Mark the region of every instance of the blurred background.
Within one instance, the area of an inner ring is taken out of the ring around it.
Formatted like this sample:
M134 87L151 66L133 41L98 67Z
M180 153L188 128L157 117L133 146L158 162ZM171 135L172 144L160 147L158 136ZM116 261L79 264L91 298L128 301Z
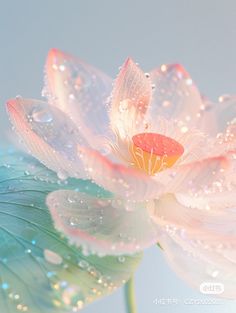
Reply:
M162 1L158 0L121 0L117 1L105 0L50 0L32 1L28 0L14 1L10 0L6 1L0 0L0 141L5 138L4 130L8 124L4 108L6 100L17 95L28 97L40 98L43 81L43 67L47 52L51 47L56 47L78 56L101 69L112 76L116 75L119 67L129 55L146 71L163 63L181 62L190 73L202 92L213 100L222 94L236 94L236 2L228 0L200 0L196 1L182 0L175 1L169 0ZM191 300L208 299L182 282L168 267L159 249L155 247L146 251L144 260L136 275L137 298L139 313L190 312L195 313L231 313L236 311L236 302L230 301L219 301L214 305L204 305L190 304ZM100 300L87 308L82 312L87 313L109 312L116 313L125 313L122 289L110 297ZM171 299L166 301L161 299Z

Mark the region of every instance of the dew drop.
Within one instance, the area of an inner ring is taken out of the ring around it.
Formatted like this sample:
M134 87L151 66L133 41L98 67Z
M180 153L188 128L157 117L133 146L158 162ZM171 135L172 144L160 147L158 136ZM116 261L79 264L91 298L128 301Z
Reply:
M222 103L229 101L229 100L233 97L227 94L223 94L225 95L221 95L218 99L219 102Z
M52 122L53 118L51 114L47 110L43 109L37 110L39 109L35 109L32 114L32 119L36 122L44 123L48 123Z
M129 99L125 99L121 101L120 100L119 110L121 113L126 111L128 108L131 102L131 100Z
M73 216L71 216L69 220L70 225L73 226L78 226L79 220L77 217Z
M162 103L162 107L166 108L169 107L170 107L171 103L170 101L166 100L165 99Z
M81 260L80 262L79 260L78 266L83 269L84 269L88 268L89 264L87 261L83 260Z
M55 64L52 64L52 68L55 70L59 69L57 68L59 67Z
M44 256L47 262L51 263L52 264L59 265L61 264L63 260L61 256L54 252L50 250L46 249L44 251Z
M119 255L118 260L120 263L124 263L125 261L125 257L124 256L120 256Z
M59 170L57 173L58 178L61 180L66 180L68 177L67 173L63 170Z
M64 72L66 68L65 65L61 64L59 67L59 70L63 72L63 70Z
M161 66L161 70L162 72L166 72L167 71L167 67L166 64L162 64Z
M183 133L187 133L188 131L188 127L184 126L181 127L181 132Z
M69 96L70 101L71 100L75 100L75 95L71 93Z
M191 78L187 78L185 82L187 83L185 84L189 86L192 85L193 82Z

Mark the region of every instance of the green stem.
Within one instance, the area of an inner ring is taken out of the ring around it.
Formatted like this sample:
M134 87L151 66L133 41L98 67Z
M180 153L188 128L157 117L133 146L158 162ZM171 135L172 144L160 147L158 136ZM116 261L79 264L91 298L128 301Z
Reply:
M137 313L136 299L135 294L135 286L134 277L131 277L129 281L126 283L125 288L125 295L126 303L127 313Z

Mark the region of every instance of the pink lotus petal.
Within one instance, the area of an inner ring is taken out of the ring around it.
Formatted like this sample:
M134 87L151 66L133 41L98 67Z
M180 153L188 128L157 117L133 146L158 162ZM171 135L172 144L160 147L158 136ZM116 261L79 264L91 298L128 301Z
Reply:
M49 52L46 64L46 85L44 91L45 94L52 105L56 106L69 115L91 146L95 148L99 148L104 144L104 140L103 136L109 136L109 124L107 99L111 92L112 81L108 76L77 58L62 52L56 49L53 49Z
M172 64L168 65L162 65L160 69L156 69L150 72L150 78L155 87L150 111L150 115L154 124L158 115L162 115L168 119L172 118L181 121L185 127L185 125L193 127L197 121L198 115L201 111L202 105L202 99L200 94L186 70L180 64Z
M142 250L156 243L158 237L157 228L150 218L146 208L146 203L133 203L118 199L99 199L79 192L64 190L60 190L51 193L47 198L47 204L50 209L56 228L64 233L69 238L70 242L78 246L82 246L87 253L96 253L100 255L113 255L132 254Z
M223 95L218 98L218 102L214 103L206 99L203 100L203 104L207 109L206 119L202 121L202 125L205 125L206 130L209 134L216 135L216 134L225 132L228 126L228 123L234 120L235 122L236 112L236 96L234 95Z
M234 121L230 123L228 121L228 126L227 126L225 131L221 133L218 133L216 140L213 143L213 150L212 148L209 152L209 155L218 155L228 153L236 154L236 121Z
M236 211L231 209L236 207L236 199L231 198L229 201L225 200L225 207L222 202L220 207L215 208L215 204L217 200L217 196L211 202L206 199L202 198L202 206L200 206L200 201L196 203L194 196L191 203L183 203L183 199L184 195L175 195L168 194L155 201L149 205L149 211L154 221L159 225L161 225L166 228L172 229L172 231L180 231L184 234L186 230L191 238L197 238L201 240L207 241L212 244L217 244L224 241L234 243L236 246L236 230L235 226L236 222Z
M232 190L227 190L220 192L218 192L203 196L203 194L201 197L197 196L190 196L186 194L182 193L176 193L175 195L178 201L185 206L192 208L203 210L205 209L208 210L219 211L230 208L236 207L236 204L235 189L230 189Z
M134 62L129 58L125 63L122 68L115 82L112 94L112 104L110 113L111 125L112 129L122 138L125 138L127 136L131 136L140 128L144 128L145 121L143 120L147 110L151 97L151 86L150 81Z
M176 233L172 232L172 234L166 234L162 236L159 241L164 251L165 256L172 269L177 273L180 278L184 280L189 284L200 291L204 288L204 284L208 283L208 287L217 284L220 289L217 290L220 292L214 295L226 298L235 299L236 297L236 292L235 288L236 280L236 245L231 246L230 242L218 242L218 245L214 247L208 244L207 239L205 242L197 239L199 237L192 238L188 236L188 233Z
M82 162L83 162L89 178L90 178L96 182L99 185L110 191L115 194L127 199L132 199L137 201L141 201L145 199L151 199L156 197L160 194L164 187L161 182L157 182L147 175L139 171L121 164L114 163L107 158L96 151L88 148L79 147L79 152Z
M228 190L229 187L230 189L230 185L236 181L236 174L235 169L236 163L232 155L229 153L223 156L214 157L195 162L189 164L185 164L174 167L176 168L171 168L159 173L156 178L157 181L162 183L166 185L166 192L173 193L184 193L190 196L200 197Z
M77 144L85 144L85 143L78 130L73 123L73 121L57 108L51 106L44 102L36 100L17 98L8 101L7 106L8 111L11 121L20 137L23 142L29 150L31 154L41 161L44 165L56 172L61 179L71 176L82 177L84 173L83 167L77 155Z

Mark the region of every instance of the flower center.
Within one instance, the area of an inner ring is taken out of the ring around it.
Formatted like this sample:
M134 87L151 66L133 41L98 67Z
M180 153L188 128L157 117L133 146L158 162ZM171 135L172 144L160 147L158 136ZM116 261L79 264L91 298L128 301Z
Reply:
M184 153L184 149L182 145L173 139L169 137L160 134L152 133L141 133L132 137L132 144L130 149L133 159L135 167L143 170L150 175L154 175L156 173L168 168L172 167L176 162L182 155Z

